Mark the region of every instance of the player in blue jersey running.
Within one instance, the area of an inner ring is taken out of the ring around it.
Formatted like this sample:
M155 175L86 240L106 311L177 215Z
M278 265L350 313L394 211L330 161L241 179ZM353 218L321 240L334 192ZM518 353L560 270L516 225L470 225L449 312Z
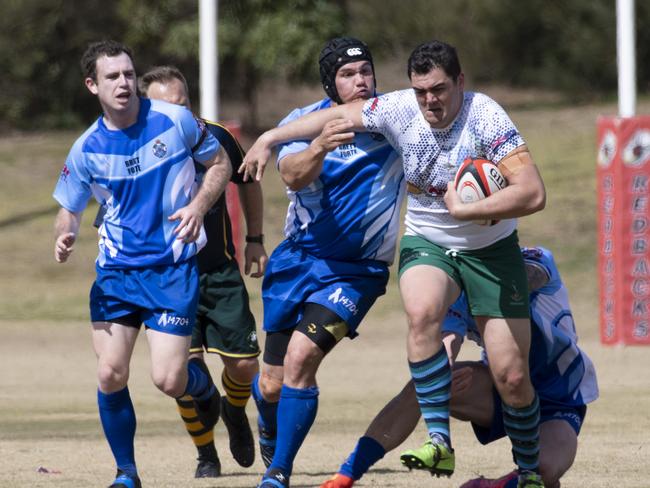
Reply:
M218 416L218 397L206 369L198 363L188 363L189 344L196 313L199 283L195 255L205 241L203 217L223 191L231 173L229 159L218 142L186 108L164 102L142 99L137 96L135 67L130 49L114 41L101 41L90 45L81 60L85 85L98 99L104 112L73 145L55 188L54 197L61 206L55 221L55 260L65 263L73 251L83 212L91 195L107 209L99 234L99 252L96 262L96 279L89 294L93 345L97 358L98 393L97 398L101 423L117 465L117 475L111 488L136 488L141 486L134 455L136 418L128 387L129 363L140 327L144 322L151 356L151 376L155 385L166 394L175 398L188 394L194 398L199 417L205 425L214 425ZM207 168L201 187L197 190L195 184L195 160Z
M464 75L455 49L440 40L419 45L409 56L408 69L411 88L309 114L294 122L265 132L248 151L242 171L259 179L273 146L283 142L312 136L329 123L340 123L339 129L378 132L386 137L403 158L408 194L405 234L400 242L399 285L408 323L407 350L408 364L430 439L425 446L431 454L430 472L437 476L451 476L456 465L449 426L450 365L442 343L441 327L447 310L464 290L485 342L491 371L502 399L508 434L520 472L520 487L535 487L541 484L538 468L539 420L539 400L531 383L527 366L530 343L530 327L524 264L519 251L516 218L540 211L545 205L545 187L523 138L504 110L487 95L464 91ZM465 204L461 201L453 183L458 168L467 157L486 158L497 164L508 183L507 187L482 200ZM478 225L482 220L497 220L494 225Z
M263 282L264 326L266 337L261 375L253 384L253 395L259 411L258 423L262 458L268 468L259 486L263 488L288 487L296 454L315 420L319 395L316 374L323 358L345 337L355 338L359 324L376 299L385 293L389 266L394 256L404 184L401 160L383 136L373 134L341 135L341 123L330 123L312 140L294 141L281 147L277 165L290 201L285 228L286 239L272 252ZM375 94L375 80L371 54L363 42L350 38L334 38L326 44L319 57L321 80L328 97L311 105L294 111L280 123L285 124L307 113L319 111L331 106L369 98Z
M541 247L522 248L528 278L532 324L532 344L529 362L532 382L539 394L541 411L540 436L540 471L546 488L559 488L561 478L573 464L577 449L577 440L586 412L586 405L598 398L598 387L594 367L590 359L577 345L578 339L567 293L551 252ZM410 434L417 424L420 414L412 381L399 394L389 402L375 418L350 455L333 478L322 484L320 488L350 488L387 452L399 446ZM479 442L486 444L505 436L499 396L486 364L485 354L482 361L458 362L454 364L450 408L451 415L458 419L471 422ZM470 313L465 295L461 295L448 312L443 325L443 332L450 356L455 359L464 335L483 346L476 324ZM496 480L481 478L468 481L462 488L513 488L517 486L517 473L514 471ZM427 452L418 449L405 452L402 456L408 459L411 466L427 466Z
M249 307L249 298L235 256L235 247L224 193L206 215L204 221L208 242L197 256L200 278L199 311L192 336L190 360L203 361L203 351L219 355L224 365L221 382L226 394L221 400L221 416L228 431L232 456L242 467L249 467L254 463L255 449L254 440L245 410L250 395L252 381L259 369L257 357L260 353L254 319ZM244 183L236 170L242 161L244 152L234 135L220 124L206 121L206 127L226 150L233 170L231 181L236 184L247 228L246 245L244 251L244 272L257 278L262 276L266 266L267 257L263 242L263 202L261 185L258 181ZM196 478L217 477L221 475L221 465L214 441L214 429L199 424L191 396L176 399L181 416L198 452L198 462L195 474ZM177 68L170 66L157 66L140 77L140 90L147 97L190 107L189 90L184 76ZM197 164L197 176L203 177L203 167Z

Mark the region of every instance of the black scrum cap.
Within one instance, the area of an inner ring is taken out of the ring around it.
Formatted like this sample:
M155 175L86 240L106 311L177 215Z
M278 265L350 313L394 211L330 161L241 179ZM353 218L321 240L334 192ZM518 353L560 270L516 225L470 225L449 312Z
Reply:
M338 37L330 40L322 50L319 57L320 75L323 87L328 96L334 101L340 104L342 102L336 89L335 78L338 69L344 65L350 63L364 60L369 62L373 70L373 78L374 76L374 68L372 56L367 45L361 41L357 39L349 37Z

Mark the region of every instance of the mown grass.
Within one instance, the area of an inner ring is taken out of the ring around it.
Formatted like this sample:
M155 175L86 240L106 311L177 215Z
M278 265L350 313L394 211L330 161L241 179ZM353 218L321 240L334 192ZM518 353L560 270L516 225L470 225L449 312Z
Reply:
M97 206L89 206L74 256L65 266L54 263L52 225L56 206L50 195L66 154L77 133L64 132L0 137L0 262L3 272L0 284L0 326L4 332L0 347L0 433L0 486L65 487L105 486L115 471L96 415L94 361L88 323L88 290L93 279L97 237L90 222ZM602 397L590 407L575 465L563 480L563 485L647 487L647 459L650 454L648 410L649 396L644 373L648 368L648 355L643 348L607 348L598 343L597 314L595 148L596 116L615 112L615 105L539 108L510 112L528 142L544 178L549 195L545 212L520 220L520 236L524 244L540 244L553 249L570 290L583 349L595 360ZM333 472L382 405L400 389L408 375L403 341L405 326L394 274L386 297L381 299L366 318L359 339L343 342L328 357L318 376L321 393L319 416L297 460L293 486L317 486ZM228 454L227 439L222 422L217 427L216 438L224 469L221 480L191 480L196 453L176 413L174 402L155 390L149 378L149 358L143 337L136 345L129 383L138 417L137 460L147 486L253 487L264 469L260 460L249 471L238 468ZM506 441L479 448L468 425L453 421L454 443L458 454L457 471L452 480L436 480L436 485L449 488L481 474L494 478L512 469L510 447ZM358 486L408 487L432 485L426 473L407 473L399 464L397 448L364 477ZM266 212L265 225L269 253L281 239L286 203L283 186L271 165L264 182ZM261 319L259 280L247 280L255 316ZM421 423L405 447L417 446L425 435ZM51 474L38 472L39 465L52 470ZM249 417L254 421L254 409L249 402ZM211 366L219 364L215 357L209 357ZM639 108L648 112L650 102Z

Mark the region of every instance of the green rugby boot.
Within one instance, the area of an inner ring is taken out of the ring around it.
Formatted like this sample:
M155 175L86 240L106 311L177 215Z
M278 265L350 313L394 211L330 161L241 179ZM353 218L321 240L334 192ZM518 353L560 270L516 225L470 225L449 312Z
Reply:
M409 469L428 470L432 476L445 476L449 477L453 474L455 466L455 457L454 450L443 443L438 443L434 444L431 440L427 440L421 448L405 451L400 456L401 463Z
M517 488L544 488L544 484L540 475L534 472L530 471L521 471L519 474Z

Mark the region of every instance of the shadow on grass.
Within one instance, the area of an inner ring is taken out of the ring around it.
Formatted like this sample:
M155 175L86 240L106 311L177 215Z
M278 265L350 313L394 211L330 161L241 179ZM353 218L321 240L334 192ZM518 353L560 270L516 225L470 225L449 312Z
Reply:
M52 215L56 214L60 207L57 205L53 205L48 207L35 210L16 215L0 220L0 229L22 224L38 218L43 216Z

